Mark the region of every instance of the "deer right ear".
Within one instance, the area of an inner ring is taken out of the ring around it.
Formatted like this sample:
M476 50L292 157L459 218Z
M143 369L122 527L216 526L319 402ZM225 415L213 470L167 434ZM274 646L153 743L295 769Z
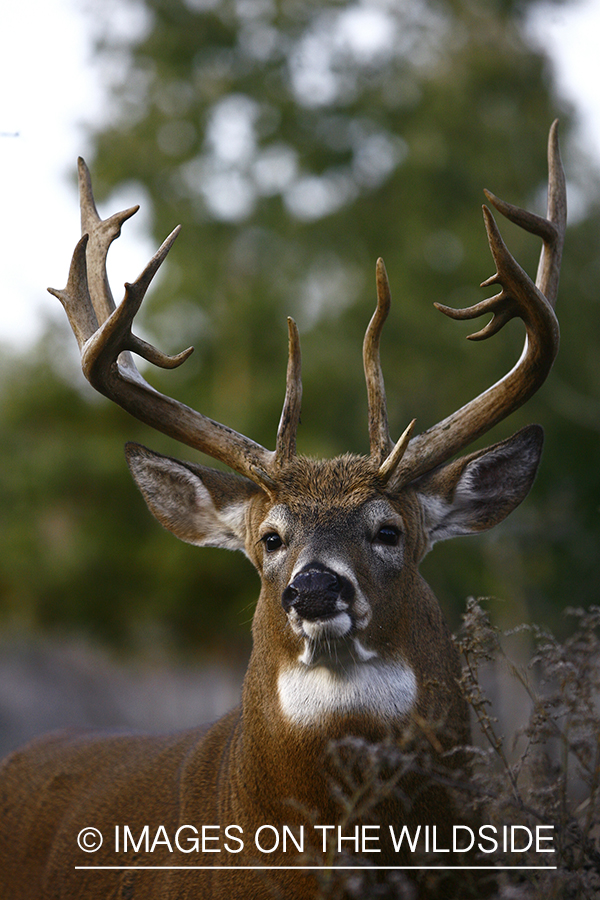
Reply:
M261 489L247 479L240 476L177 460L156 453L138 444L128 443L125 448L126 459L133 477L153 515L168 530L181 540L199 546L208 546L245 551L246 511L249 502Z

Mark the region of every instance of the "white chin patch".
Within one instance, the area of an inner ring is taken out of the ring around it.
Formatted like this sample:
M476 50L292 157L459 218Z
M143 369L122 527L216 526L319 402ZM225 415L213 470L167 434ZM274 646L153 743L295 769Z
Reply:
M352 619L348 613L343 612L338 614L331 618L322 620L312 621L301 619L301 626L303 635L313 641L325 640L343 637L349 633L352 627Z
M335 714L370 714L390 722L405 718L417 700L417 683L413 670L403 663L375 660L354 665L344 670L337 671L323 665L309 667L301 663L285 670L278 677L278 693L283 714L293 723L302 726L322 724L325 717Z

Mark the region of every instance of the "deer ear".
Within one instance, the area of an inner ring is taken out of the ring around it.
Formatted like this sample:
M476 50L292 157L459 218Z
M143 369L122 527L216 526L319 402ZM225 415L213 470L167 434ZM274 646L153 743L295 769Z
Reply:
M438 541L461 535L477 533L491 528L500 522L522 502L532 486L540 459L543 442L543 431L540 426L532 425L524 428L506 440L448 464L414 483L422 506L429 547Z
M155 453L140 445L128 443L125 449L126 459L133 477L153 515L167 529L183 541L200 546L208 546L239 550L245 550L246 524L246 510L249 502L261 489L247 479L240 476L177 460Z

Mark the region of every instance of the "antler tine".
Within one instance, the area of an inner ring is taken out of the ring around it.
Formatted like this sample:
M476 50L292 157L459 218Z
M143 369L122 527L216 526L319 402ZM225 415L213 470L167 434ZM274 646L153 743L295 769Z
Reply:
M103 220L99 216L93 194L90 172L83 158L78 157L78 173L82 235L89 234L92 242L87 255L87 274L90 296L100 324L104 322L115 309L115 304L107 277L106 262L108 251L113 241L120 236L123 223L133 216L140 209L137 205Z
M407 450L409 445L410 439L417 419L413 419L409 424L397 442L390 454L379 467L378 476L379 480L382 485L386 485L389 481L393 479L394 474Z
M297 431L300 421L302 392L300 339L297 326L294 320L288 316L289 350L286 384L286 393L281 417L277 435L275 455L275 466L279 467L293 458L296 454L296 443Z
M556 305L563 245L565 235L567 214L565 177L561 160L558 133L559 122L555 119L550 130L548 144L548 167L549 173L547 211L546 219L507 203L486 190L484 192L491 203L508 219L533 234L542 238L543 242L536 278L536 285L552 307Z
M94 198L90 172L83 158L78 157L78 174L82 233L90 236L86 254L87 279L89 294L99 325L103 325L114 312L116 308L107 275L106 264L108 252L113 241L120 236L123 223L133 216L139 209L138 205L117 213L104 220L99 215ZM145 276L147 281L138 305L130 318L121 315L112 323L116 328L116 334L126 335L129 348L161 368L173 368L181 364L193 352L191 348L175 357L167 356L132 334L129 327L151 280L164 260L179 231L178 227L163 244L144 271L138 282ZM120 364L133 378L138 374L130 352L123 351ZM121 310L124 314L131 304L126 302Z
M154 276L164 261L179 232L177 227L162 245L135 282L126 284L125 296L121 304L115 308L106 273L106 256L111 243L120 233L121 226L138 208L132 208L101 221L96 209L89 172L82 159L79 164L81 208L83 228L90 228L75 248L66 289L60 291L49 289L63 303L80 348L83 372L92 386L143 422L187 445L223 462L272 493L276 485L269 473L275 454L245 437L155 390L140 375L128 351L132 351L160 367L173 368L183 363L190 355L192 348L172 357L164 354L132 333L133 320Z
M135 352L143 358L162 368L169 369L178 367L194 352L192 347L175 356L168 356L132 333L133 320L140 307L151 281L162 264L180 231L178 226L163 243L136 281L125 285L125 295L121 304L115 309L91 338L87 342L82 351L82 369L87 379L97 390L102 391L112 365L118 354L127 350ZM128 359L126 368L130 376L134 373L142 380L128 354ZM123 369L123 358L119 362Z
M386 269L382 258L378 258L376 272L377 297L377 306L367 328L363 344L363 363L366 381L368 404L368 421L371 459L379 466L383 464L393 447L389 431L384 380L380 362L380 342L383 326L388 316L391 304L391 294Z
M521 357L511 371L494 385L432 428L413 439L392 476L387 476L394 487L415 479L437 467L485 433L520 406L536 392L547 377L557 353L559 342L559 327L553 308L557 296L560 265L566 225L566 190L558 143L557 121L550 130L548 146L549 172L548 205L547 217L543 218L507 203L486 192L489 199L502 214L523 228L542 238L543 246L535 285L514 259L505 245L491 212L484 205L483 210L489 245L498 270L481 286L500 285L502 289L500 293L467 309L457 310L435 303L439 310L453 319L471 319L490 311L493 315L490 322L478 332L468 336L472 340L483 340L495 334L513 317L522 318L526 329L526 339Z

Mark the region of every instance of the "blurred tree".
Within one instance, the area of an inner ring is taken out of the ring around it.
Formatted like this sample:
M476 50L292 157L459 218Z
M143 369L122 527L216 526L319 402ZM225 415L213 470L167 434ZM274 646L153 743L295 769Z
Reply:
M111 195L126 186L152 206L152 234L158 242L180 221L184 228L141 318L147 335L169 353L194 343L197 352L181 371L148 375L159 387L267 446L272 446L284 393L287 314L295 316L304 342L304 400L299 452L322 455L367 450L366 402L361 360L361 339L374 306L374 260L385 257L395 300L382 349L393 436L416 414L420 431L442 418L511 368L523 338L517 327L480 346L463 340L470 329L436 314L433 299L462 307L484 296L477 285L493 271L479 210L485 185L505 199L543 211L546 176L545 146L549 123L560 112L564 147L569 147L569 113L553 94L550 62L524 38L528 0L431 0L417 4L392 0L112 0L93 7L103 74L111 86L111 111L93 137L92 169L97 195L113 211ZM69 386L43 358L5 386L6 403L0 424L20 477L0 486L8 494L10 551L0 573L5 609L45 624L61 622L89 627L112 639L140 634L149 618L161 620L177 642L212 645L224 631L249 618L256 577L227 554L195 551L161 535L128 485L120 453L121 438L136 438L168 453L183 450ZM584 161L577 168L585 199L568 240L559 309L565 339L555 372L538 397L487 438L490 443L537 419L547 428L547 449L533 498L500 529L474 543L453 541L426 563L427 575L448 611L462 608L467 593L491 593L506 599L506 618L547 617L568 603L597 599L598 465L599 401L597 268L600 260L598 186ZM535 271L538 248L532 238L501 222L509 247L528 271ZM46 439L22 450L22 439L43 420ZM120 38L115 24L124 18L135 37ZM43 392L29 390L42 375Z

